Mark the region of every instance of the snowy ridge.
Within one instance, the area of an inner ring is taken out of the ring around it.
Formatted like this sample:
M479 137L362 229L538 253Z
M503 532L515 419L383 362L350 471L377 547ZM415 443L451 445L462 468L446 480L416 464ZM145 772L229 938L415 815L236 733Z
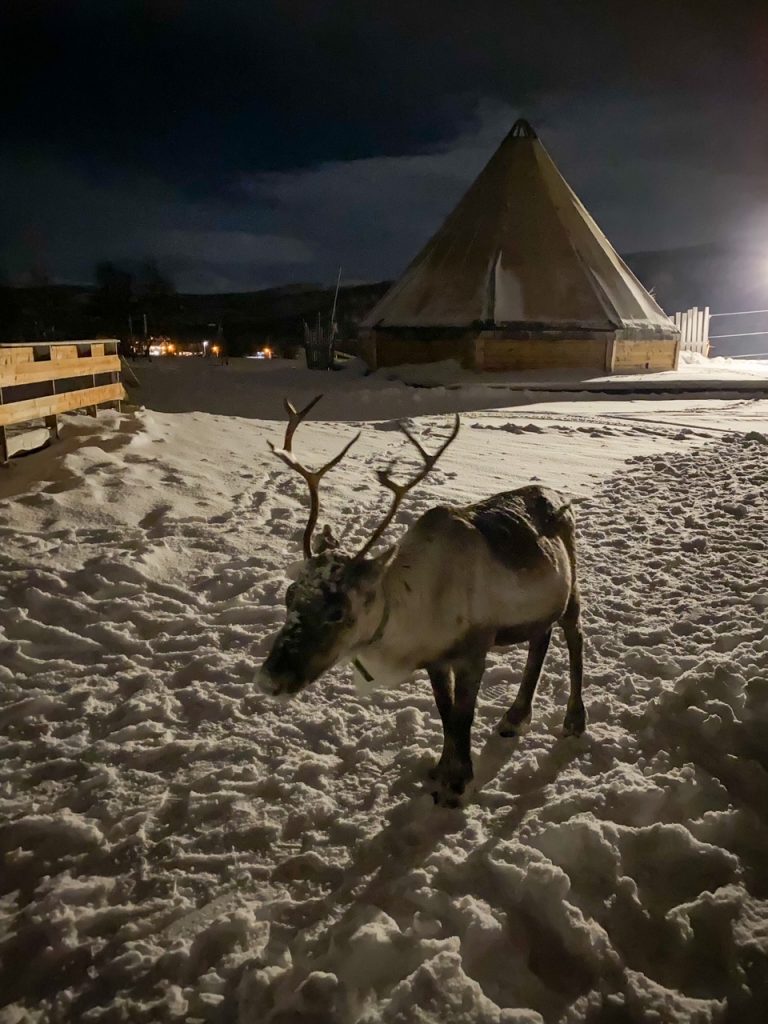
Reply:
M112 433L77 420L72 441L17 465L0 492L0 732L0 817L3 1021L238 1021L242 1024L455 1022L763 1022L768 994L768 543L764 517L768 448L760 431L734 436L675 411L654 423L555 411L470 413L459 441L402 518L408 520L437 501L464 500L533 478L559 486L570 476L576 494L586 619L588 735L560 740L567 658L558 637L546 664L530 733L518 741L500 740L493 729L515 694L525 651L494 653L480 695L475 733L477 794L460 813L433 809L421 782L439 747L439 722L425 678L364 701L341 671L286 705L255 694L251 676L283 614L282 591L300 531L301 484L263 451L280 427L196 414L112 417ZM376 517L379 499L369 470L401 448L395 432L371 429L329 483L326 507L356 541ZM318 462L356 427L313 423L304 443ZM420 429L439 435L445 423L426 419ZM542 432L515 430L534 421Z

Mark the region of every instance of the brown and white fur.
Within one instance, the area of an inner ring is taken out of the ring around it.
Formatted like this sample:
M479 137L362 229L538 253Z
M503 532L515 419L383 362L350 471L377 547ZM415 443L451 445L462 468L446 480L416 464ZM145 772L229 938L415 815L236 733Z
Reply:
M580 735L586 726L582 693L582 636L575 552L574 518L566 500L554 492L534 485L497 495L465 508L436 507L421 516L397 545L377 557L347 556L331 550L307 559L286 597L287 619L257 677L263 690L273 695L296 693L336 664L353 661L358 673L374 685L391 685L410 677L418 668L427 670L444 730L443 753L432 774L435 802L455 807L473 775L470 741L476 698L490 648L528 642L528 655L519 692L498 726L502 736L513 736L524 730L530 720L531 704L555 624L564 630L570 661L570 691L564 725L566 735Z

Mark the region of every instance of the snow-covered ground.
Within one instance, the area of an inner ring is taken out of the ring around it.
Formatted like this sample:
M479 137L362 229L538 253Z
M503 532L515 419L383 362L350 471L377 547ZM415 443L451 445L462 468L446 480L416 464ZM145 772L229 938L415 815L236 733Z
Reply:
M471 387L420 389L350 374L312 375L284 364L242 374L224 367L187 368L181 360L139 372L145 411L67 418L62 442L0 471L0 852L1 1022L211 1021L244 1024L408 1024L416 1022L611 1024L762 1023L768 1017L768 467L768 400L561 400L506 394ZM515 694L525 651L494 652L480 695L474 738L477 792L459 812L433 808L422 781L439 747L440 729L427 678L363 699L340 670L285 705L255 693L251 677L282 619L285 570L298 554L304 512L303 485L267 452L266 440L280 441L280 399L286 391L299 401L324 388L330 393L296 438L308 462L321 461L365 422L363 438L325 483L324 510L352 544L362 539L384 501L371 470L408 450L388 416L409 416L431 444L443 433L450 409L466 410L459 440L401 513L401 525L437 502L463 502L536 479L575 494L586 619L588 732L580 740L560 738L568 663L559 637L547 660L529 734L517 741L498 738L493 729Z
M455 361L383 369L364 377L365 367L359 360L350 360L342 372L322 375L322 389L329 393L318 415L338 419L372 419L491 408L540 402L567 389L571 401L587 402L595 400L595 393L632 388L651 392L658 388L686 390L707 388L708 398L739 388L759 389L768 396L768 360L751 362L726 358L706 359L693 353L683 353L679 370L656 373L605 375L566 370L517 373L481 373L462 370ZM153 409L169 412L201 411L254 418L281 419L283 390L311 397L318 388L317 376L298 369L299 363L281 360L232 359L225 367L215 361L190 358L160 358L150 362L136 361L129 366L140 381L140 402Z

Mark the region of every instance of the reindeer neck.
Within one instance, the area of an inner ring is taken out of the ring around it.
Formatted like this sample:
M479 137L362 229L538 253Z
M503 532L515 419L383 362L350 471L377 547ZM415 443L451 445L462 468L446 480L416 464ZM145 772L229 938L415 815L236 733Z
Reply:
M381 594L383 605L378 624L370 638L357 651L356 655L352 659L352 664L362 682L357 684L366 692L371 685L388 687L400 683L409 676L414 667L401 665L397 656L397 644L392 642L399 632L396 626L392 621L393 616L401 612L401 592L403 588L399 579L402 566L397 567L397 554L381 579ZM395 625L393 632L389 629Z
M403 631L403 622L413 621L414 611L411 605L419 599L415 589L411 587L406 579L411 565L402 563L399 550L381 578L381 589L383 600L383 609L377 627L360 652L361 657L373 649L385 656L388 645L388 635L391 626L395 626L395 632L400 636Z
M366 644L368 648L382 639L388 625L391 613L391 606L385 593L384 598L384 606L381 618L378 626Z
M392 599L391 590L393 569L397 562L397 554L386 569L381 579L381 589L383 600L383 609L380 621L376 629L366 644L367 648L379 642L382 638L389 623L392 609Z
M373 677L365 666L364 660L371 650L382 646L381 642L384 637L390 622L392 611L392 597L390 593L393 579L392 573L397 560L397 555L394 560L385 571L381 580L381 589L383 600L383 606L382 613L377 626L373 633L359 651L357 656L352 659L352 663L363 678L369 683L373 681Z

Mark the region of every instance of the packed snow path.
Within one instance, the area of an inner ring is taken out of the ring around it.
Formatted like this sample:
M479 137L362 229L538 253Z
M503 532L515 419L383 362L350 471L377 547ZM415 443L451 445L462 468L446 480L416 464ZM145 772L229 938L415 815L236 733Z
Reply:
M478 791L461 812L435 809L423 789L423 776L439 750L440 727L427 680L362 700L339 672L286 705L256 695L250 677L283 613L284 570L300 530L301 483L261 454L263 433L248 452L234 440L242 422L212 438L210 417L125 416L114 435L79 436L79 447L38 456L57 473L50 483L30 484L31 459L17 465L0 510L1 788L3 1021L237 1021L247 1024L587 1022L763 1023L768 1006L768 550L768 445L760 434L702 439L671 426L659 446L595 488L574 459L578 520L586 620L588 733L580 740L559 738L568 679L564 646L558 637L546 662L530 732L517 742L496 737L493 729L515 694L525 650L494 653L481 690L474 739ZM524 420L501 413L469 417L462 438L479 460L492 437L500 439L488 486L516 486L535 474L513 460ZM329 480L327 506L360 538L378 501L365 451ZM477 485L463 449L410 502L407 519L439 500L466 500ZM313 428L315 451L329 451L351 427ZM398 447L396 434L378 431L376 462ZM556 417L539 428L561 446L568 441ZM632 451L635 426L625 428L624 453Z

